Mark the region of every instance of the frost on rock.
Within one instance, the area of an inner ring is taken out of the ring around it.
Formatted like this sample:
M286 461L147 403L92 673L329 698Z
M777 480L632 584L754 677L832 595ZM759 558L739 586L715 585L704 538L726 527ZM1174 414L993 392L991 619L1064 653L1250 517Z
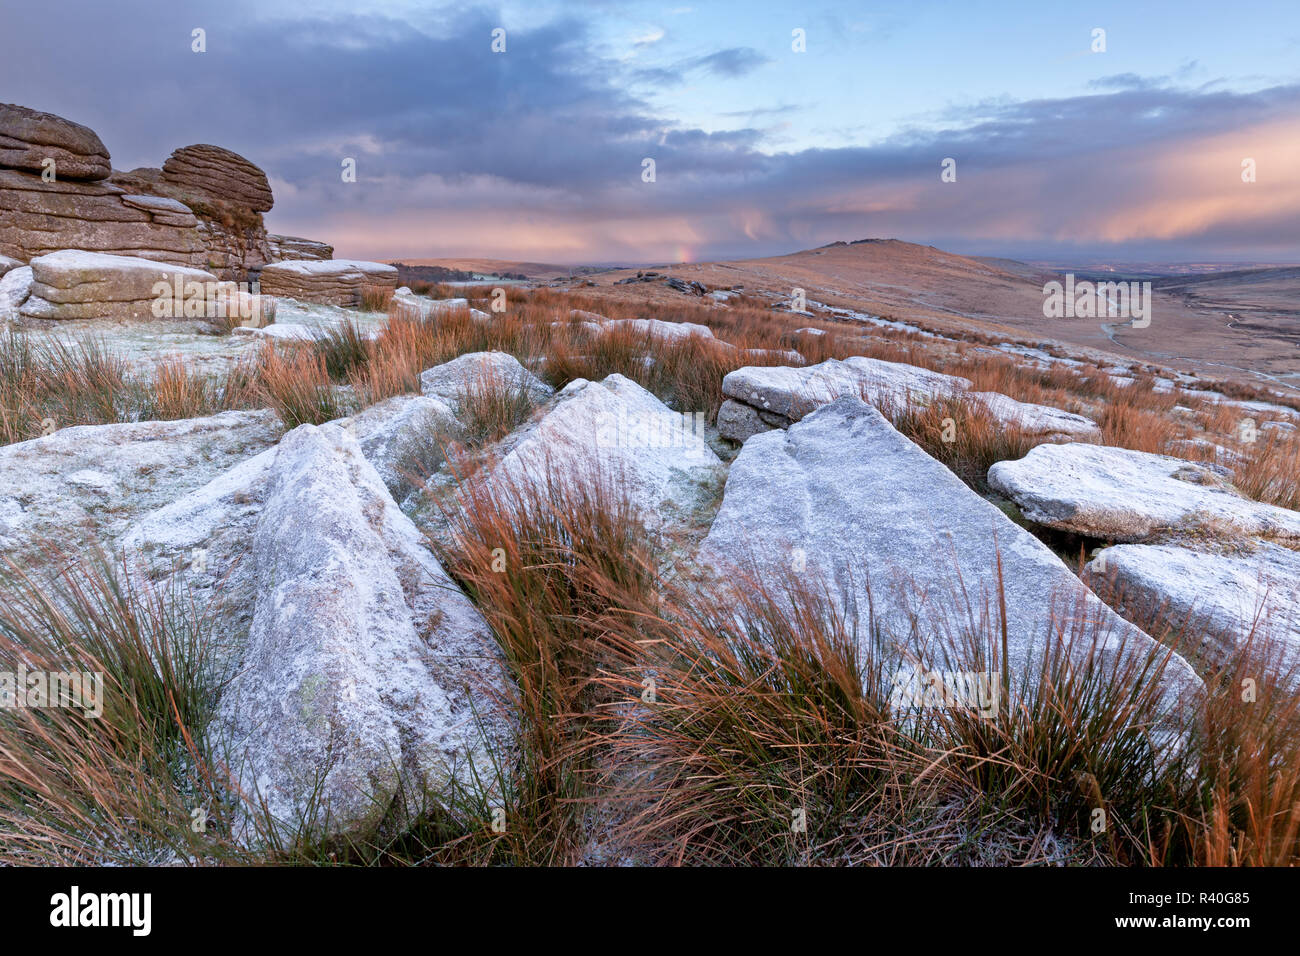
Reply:
M989 485L1015 502L1027 519L1053 527L1119 542L1142 541L1164 532L1201 529L1272 538L1285 542L1300 542L1300 512L1242 498L1214 469L1168 456L1090 444L1038 445L1021 460L998 462L989 469Z
M246 799L266 807L290 832L305 824L317 837L364 837L380 827L399 828L452 789L494 779L489 753L508 744L510 729L497 706L507 690L501 658L484 619L437 562L347 430L339 425L301 426L267 451L133 529L130 544L160 553L202 546L209 550L204 568L182 571L222 599L226 628L246 621L246 633L221 645L221 676L227 679L211 732ZM244 815L237 826L246 839L252 839L251 819Z
M1271 640L1283 669L1295 668L1291 681L1292 691L1300 689L1300 577L1300 553L1266 542L1255 542L1247 548L1222 553L1206 548L1194 549L1172 544L1123 544L1105 549L1084 568L1087 581L1112 592L1120 606L1131 605L1139 612L1158 608L1186 636L1199 635L1205 640L1198 650L1213 666L1223 666L1249 638L1259 648Z
M272 411L226 411L214 416L194 419L67 427L40 438L0 447L0 547L10 558L39 560L40 551L49 543L73 554L93 544L109 549L134 520L181 497L235 465L274 444L283 429Z
M577 482L611 481L630 498L649 525L658 526L684 519L720 474L723 464L705 440L702 417L674 412L652 394L622 375L612 374L599 383L577 378L560 391L545 416L503 443L504 455L487 479L494 483L542 486L553 476Z
M470 353L424 371L420 376L422 393L427 396L433 396L449 403L455 403L466 393L487 385L526 390L533 402L542 402L553 394L554 390L530 372L509 353L495 351Z
M973 633L988 661L1001 656L992 636L1001 634L998 565L1006 603L1007 671L1014 686L1033 678L1044 649L1062 638L1076 638L1075 654L1091 646L1108 675L1160 647L1154 640L1107 608L1048 548L967 487L960 479L893 428L877 410L856 398L843 398L810 414L787 430L758 434L745 444L731 467L720 512L701 549L700 561L729 582L752 575L777 590L790 578L826 592L858 623L859 640L878 640L881 647L935 669L972 667L965 641ZM1201 682L1187 662L1175 656L1164 672L1159 694L1171 711L1201 693Z

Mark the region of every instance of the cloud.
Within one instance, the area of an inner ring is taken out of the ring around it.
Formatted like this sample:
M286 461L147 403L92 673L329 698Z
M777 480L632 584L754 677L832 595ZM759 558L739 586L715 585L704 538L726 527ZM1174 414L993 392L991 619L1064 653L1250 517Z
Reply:
M685 244L704 257L771 254L845 238L894 236L958 249L1048 255L1054 248L1127 249L1144 259L1183 253L1209 257L1228 249L1295 258L1300 200L1291 170L1300 151L1300 87L1279 86L1250 93L1177 88L1158 78L1119 74L1101 79L1087 95L1055 99L981 102L873 145L771 152L760 129L708 131L662 116L635 92L648 75L676 83L692 71L724 80L749 74L768 61L759 51L737 46L650 71L600 57L588 18L559 17L532 28L508 28L508 53L492 54L489 39L502 17L489 7L429 12L423 20L337 12L328 17L201 0L178 11L140 0L15 6L0 37L0 86L8 99L84 122L102 135L118 168L159 164L177 146L210 141L237 150L268 170L277 191L270 229L332 241L342 257L488 255L550 261L650 261L670 258ZM733 114L743 121L796 108L766 104ZM198 24L208 30L208 53L191 53L190 30ZM1244 156L1258 160L1259 182L1242 184L1239 173ZM958 159L957 183L939 181L941 159ZM356 157L358 182L341 182L342 158ZM656 161L656 182L640 179L645 157Z
M633 38L633 46L638 48L653 45L663 40L666 35L665 31L661 28L655 27L638 36Z
M730 77L740 77L752 72L772 60L752 47L733 47L687 61L685 69L698 69L712 74Z

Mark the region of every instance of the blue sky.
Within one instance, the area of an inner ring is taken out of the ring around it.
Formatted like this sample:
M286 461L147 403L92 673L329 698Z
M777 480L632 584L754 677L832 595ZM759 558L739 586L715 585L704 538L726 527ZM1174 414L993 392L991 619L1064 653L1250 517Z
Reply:
M900 3L523 3L442 5L391 0L366 4L194 0L164 5L148 0L52 0L8 8L0 41L0 98L64 115L99 131L119 168L158 166L173 148L201 141L228 146L266 168L276 192L271 229L333 241L342 256L489 256L563 262L653 262L775 254L839 239L892 236L964 252L1033 258L1300 261L1300 3ZM337 171L343 157L357 159L357 183L343 183ZM1257 163L1257 181L1243 184L1239 165L1248 157ZM957 159L957 181L940 182L940 162ZM205 54L190 49L195 26L208 32ZM506 53L489 49L495 27L506 29ZM805 30L807 51L791 51L791 30ZM641 181L645 157L656 159L656 182ZM1091 51L1093 29L1105 29L1106 52Z

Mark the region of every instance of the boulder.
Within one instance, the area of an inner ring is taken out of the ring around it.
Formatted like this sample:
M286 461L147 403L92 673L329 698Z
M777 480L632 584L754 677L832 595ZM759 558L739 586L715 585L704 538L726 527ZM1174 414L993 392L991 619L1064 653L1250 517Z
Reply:
M339 423L358 438L363 455L373 465L391 494L400 503L416 488L415 482L427 479L442 459L442 436L453 432L456 419L449 402L431 395L413 396L403 395L385 400Z
M625 330L637 335L663 342L677 343L693 336L711 340L715 339L712 330L705 325L686 322L670 322L653 319L610 319L604 321L604 330Z
M309 239L273 234L268 234L267 239L272 261L315 260L328 260L333 258L334 247L325 243Z
M437 315L470 308L468 299L460 297L434 300L424 296L413 294L408 287L404 292L400 291L395 293L391 303L397 315L409 319L427 320Z
M722 390L726 398L754 409L769 427L786 427L813 409L843 396L868 397L874 402L905 406L916 400L924 401L966 391L971 383L966 379L942 374L914 366L855 356L841 361L833 359L815 365L802 367L768 366L747 366L728 373L723 379ZM755 417L734 408L728 410L728 421L749 423L737 430L720 431L723 437L744 442L740 434L754 426Z
M247 326L236 327L231 331L236 335L267 339L280 342L310 344L322 338L325 330L320 327L301 323L285 322L278 322L261 327ZM362 338L372 339L378 336L378 330L362 330Z
M1300 688L1300 553L1266 542L1255 542L1242 549L1217 551L1166 544L1123 544L1104 549L1085 567L1085 579L1122 611L1143 614L1158 612L1184 637L1199 641L1196 651L1214 666L1223 666L1253 633L1257 649L1272 641L1283 671L1294 670L1288 682L1293 692Z
M1020 460L995 463L987 474L990 487L1012 499L1030 521L1111 541L1138 542L1163 533L1204 530L1273 538L1289 543L1300 542L1300 513L1244 498L1212 468L1167 456L1091 444L1038 445Z
M179 187L201 193L209 197L259 212L269 211L273 205L272 193L265 173L252 162L227 149L210 145L192 145L175 150L161 167L163 180Z
M0 320L12 320L16 318L22 305L26 302L30 294L33 280L33 270L29 267L23 266L6 273L0 280Z
M973 392L971 397L984 403L991 413L1002 422L1017 428L1029 436L1053 439L1084 439L1100 437L1100 429L1093 420L1081 415L1038 404L1021 402L996 392Z
M112 171L109 153L98 136L89 128L58 116L11 104L0 104L0 166L40 174L46 169L45 160L53 159L56 179L93 181L106 179Z
M1013 687L1032 679L1044 649L1061 638L1073 638L1076 657L1092 646L1106 669L1161 649L1150 637L1112 612L1046 547L891 426L879 412L856 397L844 397L813 412L786 430L755 435L746 443L731 466L719 514L701 548L700 561L726 581L751 575L779 590L791 577L825 593L858 624L859 640L878 640L881 651L933 669L972 668L976 664L964 643L971 633L990 663L1000 657L999 564L1006 611L1007 671ZM1202 684L1188 664L1175 655L1165 672L1159 694L1170 708L1197 695Z
M0 253L27 261L59 250L72 249L139 257L198 268L207 264L208 252L198 219L191 213L124 189L114 183L65 180L44 182L38 174L0 168Z
M10 272L25 265L22 261L8 256L0 255L0 278L2 278Z
M775 420L770 423L764 420L763 415L757 408L731 399L727 399L720 405L716 424L720 435L733 441L743 443L754 435L776 428L785 427L788 423L776 416L772 416Z
M238 670L222 692L211 734L223 750L240 791L255 806L263 805L288 834L303 828L319 838L364 839L382 828L395 832L457 788L476 789L493 779L492 749L505 744L509 728L495 704L506 688L503 661L485 621L424 546L420 534L389 497L378 476L343 429L303 426L286 436L266 469L264 497L249 545L248 569L255 591L247 643ZM247 815L236 828L246 840L253 835Z
M184 303L193 293L204 300L202 314L193 317L208 318L207 292L216 293L218 280L213 274L200 270L161 263L147 259L71 250L64 250L31 260L33 279L29 297L21 309L22 316L43 319L80 319L103 318L127 319L186 318ZM155 287L161 282L168 286L165 294ZM182 290L181 300L174 297L177 288Z
M283 430L277 417L270 410L228 412L196 419L66 427L40 438L0 447L0 550L15 561L32 560L46 541L75 554L91 543L110 547L135 520L180 498L239 463L273 445ZM49 421L51 430L64 423Z
M487 383L525 389L535 403L543 402L554 393L554 389L537 378L506 352L487 352L469 353L421 373L421 390L425 396L434 396L453 406L466 393Z
M650 527L658 527L684 520L699 506L721 474L721 462L705 440L702 416L673 412L655 396L620 374L612 374L599 383L577 378L558 393L544 417L507 439L502 446L504 456L488 477L490 482L542 487L551 476L580 483L588 481L609 482L628 495Z
M294 260L271 263L263 268L260 275L261 291L267 294L344 307L355 307L361 303L362 290L365 286L376 285L396 288L398 275L395 267L386 264L351 260Z

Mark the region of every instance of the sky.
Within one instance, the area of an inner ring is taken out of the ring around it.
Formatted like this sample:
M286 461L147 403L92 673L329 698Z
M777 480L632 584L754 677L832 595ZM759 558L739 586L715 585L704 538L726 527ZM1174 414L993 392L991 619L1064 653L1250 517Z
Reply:
M234 150L266 169L276 198L268 229L332 242L340 258L486 257L558 263L664 263L775 255L839 240L889 236L964 253L1076 262L1300 262L1300 2L1281 2L804 2L517 2L449 5L393 0L306 3L295 0L44 0L37 4L0 0L0 99L75 119L100 133L118 169L160 165L177 146L208 142ZM205 51L193 50L195 29L204 30ZM355 162L355 181L344 181L345 159ZM504 52L492 50L497 30L504 30Z

